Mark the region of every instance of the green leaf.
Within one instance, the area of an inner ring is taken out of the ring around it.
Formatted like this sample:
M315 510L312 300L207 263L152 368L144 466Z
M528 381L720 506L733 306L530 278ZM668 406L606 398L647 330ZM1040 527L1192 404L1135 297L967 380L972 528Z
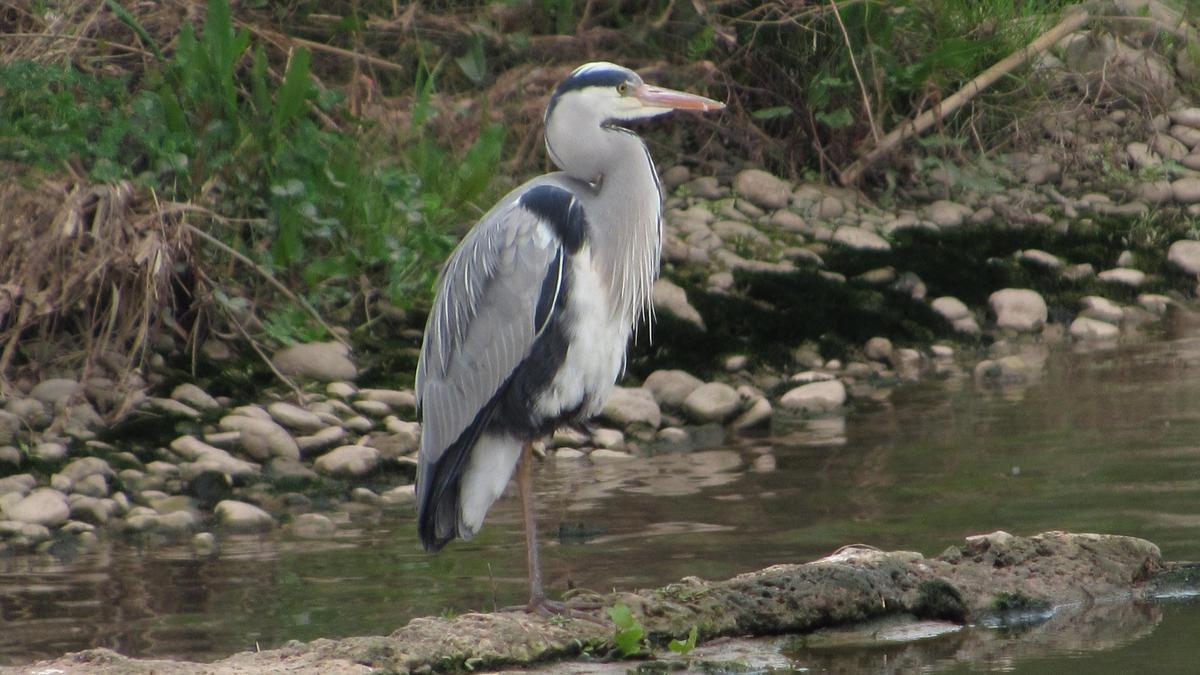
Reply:
M476 34L473 38L467 53L455 60L461 71L474 85L481 85L487 75L486 58L482 37Z
M854 123L854 118L847 108L843 107L831 112L817 112L815 116L821 122L833 129L839 129L847 127Z
M766 120L787 117L793 114L793 109L788 106L775 106L757 110L752 113L753 118L761 120Z
M633 617L629 608L622 603L618 603L606 610L617 628L613 640L618 650L625 658L642 652L645 633L644 627Z
M274 113L272 117L272 132L279 135L287 126L301 115L309 90L309 76L310 54L307 49L297 49L293 54L284 77L283 82L277 95Z
M686 640L672 639L668 645L669 650L675 653L682 655L688 654L695 648L698 637L698 627L693 625Z

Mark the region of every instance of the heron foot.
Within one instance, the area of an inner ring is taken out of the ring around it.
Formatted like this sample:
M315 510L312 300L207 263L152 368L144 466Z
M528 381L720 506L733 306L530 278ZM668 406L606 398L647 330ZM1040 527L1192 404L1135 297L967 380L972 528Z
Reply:
M522 611L529 614L536 614L546 618L578 619L604 625L604 620L592 613L602 608L599 603L569 604L564 602L551 600L543 598L531 598L527 605L507 607L501 611L516 612Z

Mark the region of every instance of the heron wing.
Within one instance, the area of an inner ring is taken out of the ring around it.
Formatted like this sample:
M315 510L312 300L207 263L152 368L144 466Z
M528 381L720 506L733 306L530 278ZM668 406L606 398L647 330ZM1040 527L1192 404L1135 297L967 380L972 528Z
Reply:
M423 538L429 524L437 531L435 548L453 525L457 486L470 449L489 420L492 400L525 358L554 313L563 282L566 251L560 214L544 208L547 203L566 204L565 217L576 207L573 195L561 188L543 185L528 189L515 198L509 198L482 219L453 253L439 277L437 296L429 317L416 379L416 395L423 421L417 485L419 510L426 511L432 503L438 511L431 525L422 517Z

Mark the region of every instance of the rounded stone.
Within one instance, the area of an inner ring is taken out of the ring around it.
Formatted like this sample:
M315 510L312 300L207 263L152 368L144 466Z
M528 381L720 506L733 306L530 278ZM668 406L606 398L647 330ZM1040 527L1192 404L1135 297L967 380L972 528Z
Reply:
M64 444L57 442L43 442L35 445L29 452L30 457L41 461L54 463L65 460L68 454L67 448Z
M733 184L734 190L754 204L765 209L778 209L787 206L791 198L792 186L787 182L765 171L758 169L747 169L740 172L735 176Z
M177 386L171 393L170 398L201 411L207 411L218 410L221 406L217 400L195 384L189 383L184 383Z
M61 378L51 378L39 382L30 392L30 397L40 401L52 409L59 404L63 404L80 390L80 384L73 379Z
M702 380L682 370L658 370L650 374L643 383L643 387L650 391L659 405L670 408L680 408L687 396L700 386L704 384Z
M51 488L40 488L33 491L19 501L5 508L4 514L7 519L25 523L41 525L48 527L56 527L66 522L70 515L70 508L67 499L63 493Z
M1037 249L1026 249L1018 253L1018 260L1023 263L1033 266L1048 270L1059 270L1063 265L1062 260L1053 254Z
M1086 296L1079 301L1082 308L1081 316L1116 325L1120 323L1124 316L1124 312L1121 306L1101 296Z
M653 284L652 299L655 310L661 314L668 315L694 326L701 331L706 329L704 321L698 310L688 302L686 291L672 282L664 278L660 278Z
M894 351L894 348L889 338L876 336L868 340L864 348L864 354L869 360L889 363Z
M106 460L98 457L85 457L74 460L67 465L59 472L73 481L77 482L90 475L98 475L111 477L116 474Z
M874 232L856 226L844 226L837 229L834 233L832 241L855 250L878 252L886 252L891 250L891 244Z
M240 436L240 444L247 454L259 461L264 461L274 457L284 457L294 459L299 459L300 455L299 447L295 439L281 426L272 421L246 417L237 419Z
M1069 332L1072 337L1081 340L1109 340L1117 338L1120 332L1119 328L1111 323L1082 316L1075 319L1070 325Z
M615 386L609 396L600 417L622 429L641 425L656 429L661 425L662 417L661 412L652 392L647 389L639 387L630 388Z
M274 402L267 406L268 412L274 420L285 427L303 432L315 432L328 426L321 420L319 416L312 412L286 402Z
M270 530L275 527L275 520L271 515L259 507L248 503L235 500L223 500L217 504L214 510L219 526L223 529L233 532L261 532Z
M1191 204L1200 202L1200 178L1186 177L1177 180L1171 183L1171 187L1174 200L1178 203L1185 204Z
M952 322L972 316L969 308L960 300L951 296L942 296L933 300L930 307L948 321Z
M364 389L359 392L358 399L381 402L387 405L389 409L399 412L416 412L416 400L415 395L412 391L406 390L382 389Z
M683 404L683 410L691 420L700 423L722 423L737 413L741 403L740 397L734 388L727 384L719 382L713 382L699 386L688 395Z
M217 541L214 534L210 532L201 532L194 535L190 542L193 552L200 556L214 556L218 549Z
M328 539L336 532L336 525L330 518L322 514L314 513L305 513L295 518L291 524L290 530L293 535L305 539Z
M994 292L989 298L989 306L996 319L997 328L1011 329L1022 332L1038 331L1046 322L1048 315L1047 306L1042 296L1034 290L1009 288Z
M840 380L829 380L809 383L793 389L784 394L779 403L784 409L813 412L817 412L833 410L843 405L846 400L846 387Z
M773 414L773 408L770 402L764 396L753 400L749 407L731 423L731 427L735 430L739 431L751 429L766 425L770 420Z
M1132 142L1127 145L1126 149L1129 156L1134 165L1140 168L1152 168L1162 166L1162 158L1145 143L1139 142Z
M1104 282L1118 284L1134 288L1140 287L1145 281L1146 276L1144 272L1136 269L1126 268L1112 268L1114 269L1105 270L1097 274L1097 280Z
M958 203L946 200L938 200L928 205L925 210L925 218L942 228L959 227L974 211L970 208Z
M1169 265L1178 271L1193 276L1200 276L1200 241L1192 240L1177 240L1170 245L1167 254L1167 260Z
M285 375L305 377L325 382L354 380L357 376L357 370L353 362L349 357L348 347L336 342L324 342L293 345L278 351L272 360L276 368Z
M415 504L415 485L410 484L395 487L384 492L380 495L384 503L390 505L399 506L411 504Z
M620 450L625 447L625 437L624 433L618 430L602 428L597 428L592 432L591 441L598 448Z
M343 445L317 458L313 465L317 472L327 475L346 478L365 476L376 469L380 460L380 453L378 449L363 445Z
M597 448L588 454L588 459L594 463L602 463L616 461L623 461L633 459L634 455L625 452L603 448Z

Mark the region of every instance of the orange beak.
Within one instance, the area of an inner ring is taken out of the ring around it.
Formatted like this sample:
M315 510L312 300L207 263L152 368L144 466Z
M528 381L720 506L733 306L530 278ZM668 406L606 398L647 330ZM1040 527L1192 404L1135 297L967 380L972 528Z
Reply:
M691 110L705 112L722 110L726 107L724 103L701 96L646 84L642 84L635 89L634 97L647 106L658 107L677 110Z

